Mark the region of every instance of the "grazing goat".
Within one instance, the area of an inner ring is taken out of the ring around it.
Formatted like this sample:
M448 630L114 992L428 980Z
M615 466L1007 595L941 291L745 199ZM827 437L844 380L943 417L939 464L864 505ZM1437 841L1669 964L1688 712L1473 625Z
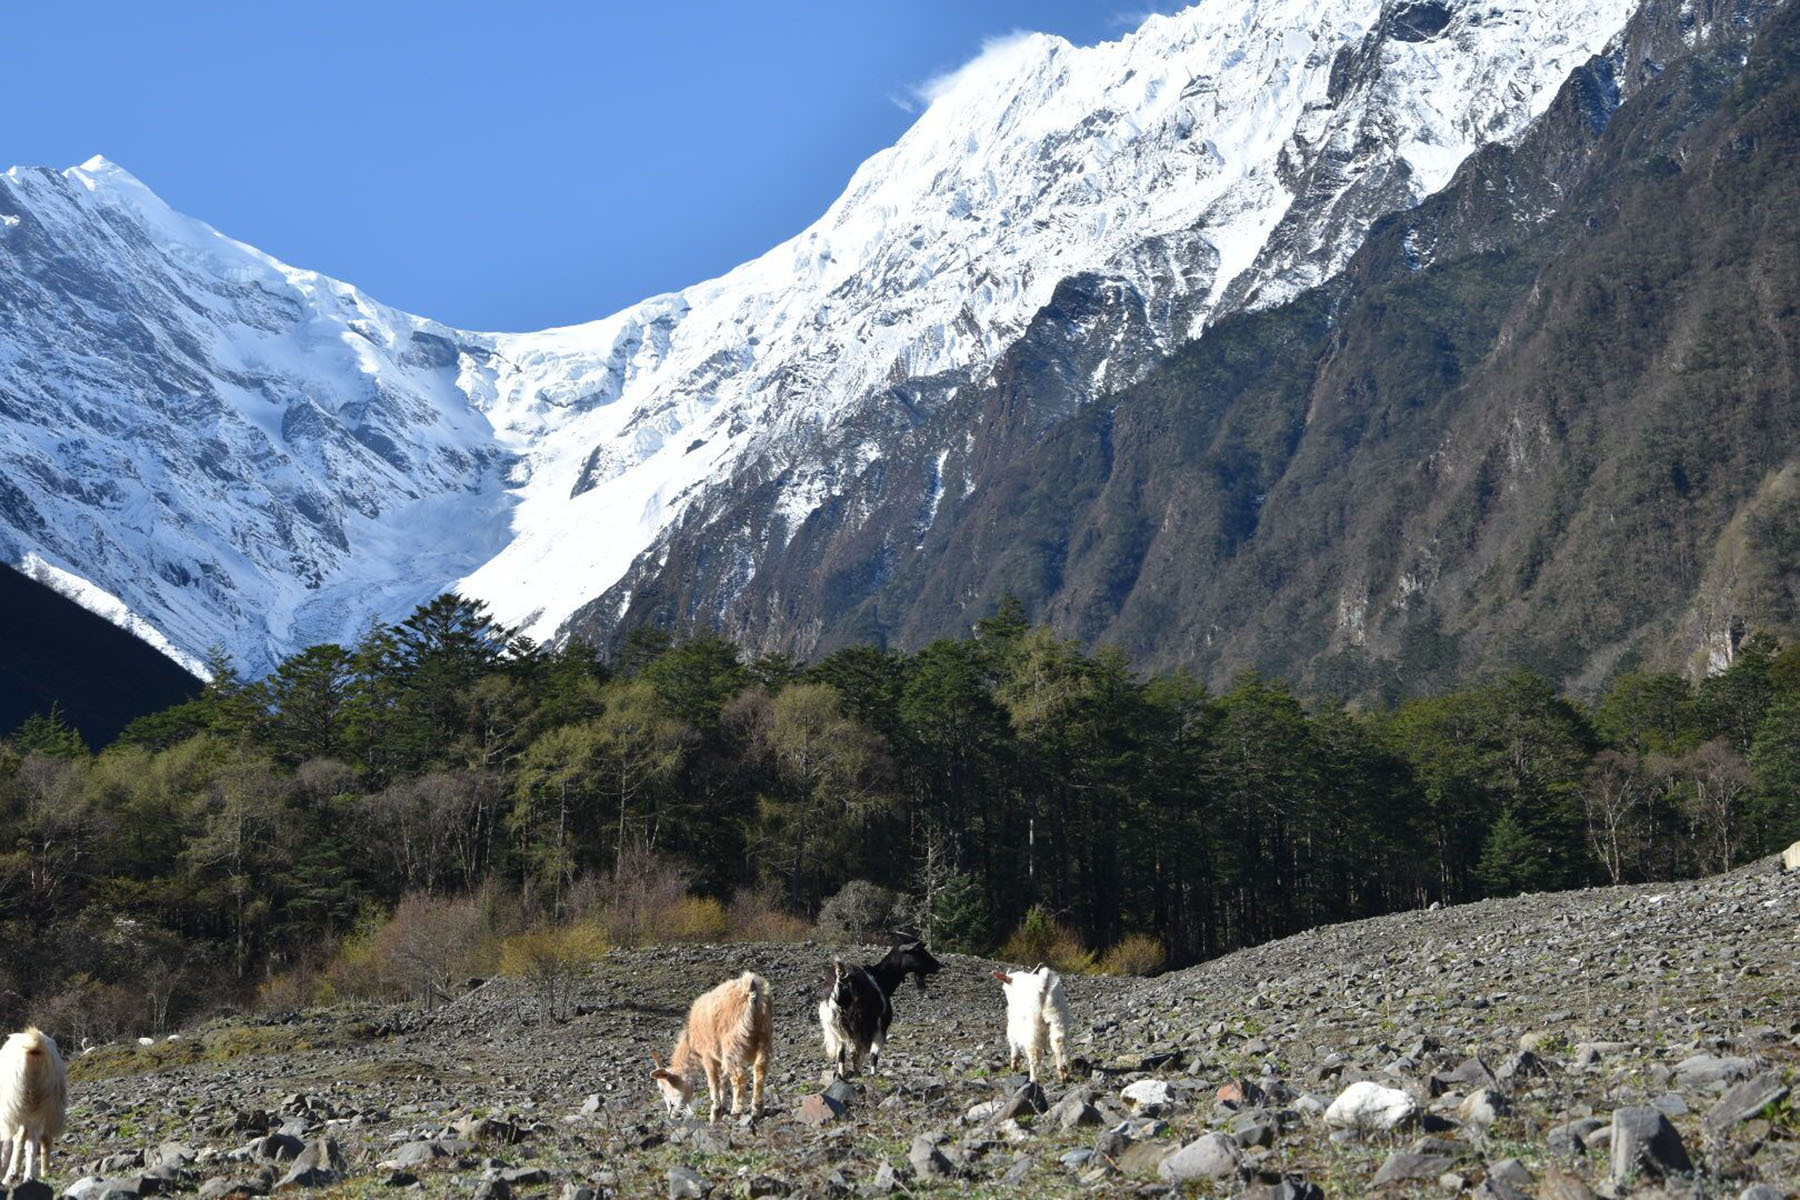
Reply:
M1782 858L1783 869L1789 871L1800 870L1800 840L1789 846L1783 853Z
M1060 976L1040 963L1034 971L1009 974L996 970L992 975L1002 983L1007 1005L1007 1032L1010 1054L1009 1067L1016 1070L1022 1053L1025 1057L1031 1082L1039 1082L1039 1064L1047 1045L1055 1057L1059 1078L1066 1081L1068 1076L1063 1047L1069 1016Z
M696 1067L705 1075L711 1103L709 1121L718 1119L725 1077L730 1078L733 1116L741 1114L746 1070L753 1074L752 1117L762 1114L765 1076L772 1051L773 1007L769 984L762 977L749 972L720 984L694 1000L684 1029L665 1068L653 1054L654 1076L672 1118L691 1108Z
M920 940L893 947L879 963L864 967L847 966L841 959L833 959L833 975L825 981L818 1010L826 1055L833 1060L841 1077L859 1072L865 1055L870 1059L871 1071L876 1073L892 1017L892 997L907 975L912 974L920 991L925 991L925 978L943 968Z
M8 1186L21 1179L38 1179L47 1168L49 1146L64 1128L67 1085L66 1069L53 1039L34 1027L10 1035L0 1049L0 1147L11 1148L3 1183Z

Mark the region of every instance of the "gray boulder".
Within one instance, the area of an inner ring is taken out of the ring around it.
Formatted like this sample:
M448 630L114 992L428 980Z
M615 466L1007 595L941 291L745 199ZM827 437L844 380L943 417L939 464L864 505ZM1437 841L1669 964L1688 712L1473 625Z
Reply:
M1242 1170L1243 1154L1235 1139L1223 1133L1211 1132L1163 1157L1157 1170L1160 1178L1168 1182L1211 1181L1237 1177Z
M1677 1131L1662 1112L1651 1106L1619 1108L1613 1115L1611 1146L1611 1174L1615 1182L1622 1183L1643 1176L1657 1177L1692 1172L1692 1163Z
M1766 1107L1785 1098L1789 1092L1779 1073L1771 1070L1739 1083L1727 1090L1721 1100L1707 1115L1704 1123L1708 1130L1716 1134L1724 1132L1732 1126L1752 1119Z

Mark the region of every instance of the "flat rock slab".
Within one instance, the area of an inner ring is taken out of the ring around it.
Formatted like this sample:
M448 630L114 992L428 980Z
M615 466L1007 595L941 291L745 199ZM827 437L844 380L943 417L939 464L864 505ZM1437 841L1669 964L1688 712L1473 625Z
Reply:
M1425 1155L1402 1151L1389 1156L1372 1180L1373 1186L1380 1187L1394 1183L1417 1180L1433 1180L1452 1169L1454 1161L1451 1157L1440 1155Z
M1790 1093L1778 1072L1769 1071L1740 1082L1729 1089L1718 1103L1707 1115L1704 1123L1713 1133L1721 1133L1735 1125L1752 1119L1770 1104L1778 1103Z
M1225 1134L1214 1132L1205 1135L1162 1158L1157 1170L1159 1177L1170 1182L1204 1181L1235 1178L1242 1170L1243 1154L1235 1139Z

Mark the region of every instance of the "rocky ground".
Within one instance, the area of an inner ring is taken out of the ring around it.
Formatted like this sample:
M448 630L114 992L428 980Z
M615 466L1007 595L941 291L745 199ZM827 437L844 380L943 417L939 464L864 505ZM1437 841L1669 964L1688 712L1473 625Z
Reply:
M1000 989L985 960L950 955L926 995L906 985L880 1075L822 1091L824 1065L808 986L832 953L818 944L695 946L614 952L579 986L573 1020L541 1026L528 988L495 979L438 1011L331 1009L262 1024L215 1024L153 1047L108 1047L75 1061L69 1132L54 1163L57 1189L87 1199L196 1189L203 1197L299 1188L344 1195L425 1193L546 1198L960 1193L965 1195L1154 1194L1285 1197L1387 1193L1442 1197L1789 1196L1800 1179L1800 1105L1788 1092L1800 1075L1800 874L1782 875L1768 862L1708 881L1522 897L1333 926L1152 980L1068 977L1075 1078L1035 1093L1007 1070ZM756 1125L667 1120L649 1077L649 1052L668 1050L693 994L745 967L768 976L777 996L777 1045L767 1115Z

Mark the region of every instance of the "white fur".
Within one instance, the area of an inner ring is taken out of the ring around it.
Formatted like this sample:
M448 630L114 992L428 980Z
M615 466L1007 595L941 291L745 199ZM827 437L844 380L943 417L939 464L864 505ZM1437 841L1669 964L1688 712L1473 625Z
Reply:
M34 1028L10 1035L0 1049L0 1147L7 1151L8 1164L2 1183L9 1185L21 1179L37 1179L47 1170L49 1146L64 1128L67 1087L66 1069L53 1039Z
M1017 1068L1021 1055L1026 1059L1030 1080L1039 1082L1039 1064L1047 1049L1053 1053L1060 1079L1067 1080L1068 1073L1063 1050L1069 1012L1059 976L1046 966L1033 971L1013 973L1000 978L1007 1001L1007 1030L1011 1069Z
M825 1054L835 1064L841 1062L846 1051L854 1052L854 1040L847 1026L844 1010L836 1002L834 998L829 996L818 1005L818 1015L822 1031Z
M1800 870L1800 840L1788 847L1783 853L1783 866L1785 870L1790 871Z

